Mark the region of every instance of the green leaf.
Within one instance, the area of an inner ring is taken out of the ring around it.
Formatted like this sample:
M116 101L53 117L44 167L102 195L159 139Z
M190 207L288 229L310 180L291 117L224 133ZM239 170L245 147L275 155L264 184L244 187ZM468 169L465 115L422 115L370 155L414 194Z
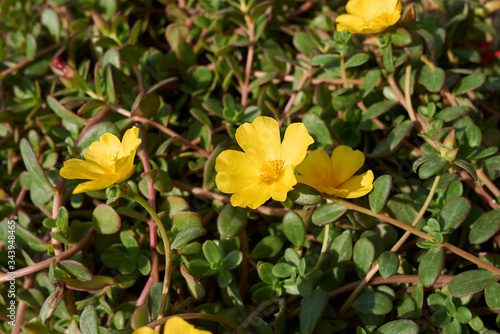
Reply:
M80 291L94 291L99 290L107 286L112 285L116 283L115 279L111 277L98 275L94 275L92 279L87 281L81 281L71 278L64 277L60 279L66 284L69 289Z
M302 121L304 125L305 125L307 129L309 134L314 138L316 147L321 148L325 148L329 146L333 145L333 140L329 130L325 123L317 114L313 113L308 113L304 115Z
M370 56L369 54L365 53L359 53L352 55L344 64L344 68L347 68L356 67L364 64L369 60Z
M249 255L254 259L270 258L276 256L281 250L285 242L277 235L267 236L262 239L254 248Z
M217 280L219 287L224 288L228 287L231 282L232 282L232 278L233 278L230 272L224 269L223 269L217 272Z
M365 74L363 82L361 86L360 87L360 92L361 96L363 99L373 90L380 78L380 69L376 68L372 69Z
M121 221L120 217L112 207L108 205L104 204L99 204L94 210L92 214L92 220L93 226L98 234L112 234L118 232L121 226Z
M271 263L264 262L260 262L257 268L258 273L259 277L264 283L271 284L271 285L275 283L275 282L279 280L274 276L272 272L273 266Z
M397 320L389 322L378 328L375 334L419 334L419 329L418 325L414 322L410 320Z
M234 250L232 251L226 255L222 261L222 267L228 270L234 270L241 262L243 258L242 252L238 250Z
M353 249L352 240L350 236L346 233L342 233L334 239L332 243L330 243L329 250L332 254L334 258L335 262L338 266L343 267L350 261L353 254Z
M493 156L483 161L484 167L489 170L500 170L500 156Z
M31 146L27 139L23 138L20 143L20 150L23 161L31 178L31 180L37 184L39 188L46 192L53 192L54 189L47 176L42 168L39 163L38 159Z
M35 252L46 252L49 248L49 244L45 242L39 238L33 233L27 229L17 223L15 225L15 234L16 236L15 241L18 246L22 249L31 250Z
M398 28L397 27L396 32L394 32L391 37L391 40L394 45L402 47L402 46L406 46L412 43L412 39L411 35L406 29L402 28Z
M392 177L389 175L382 175L375 180L373 184L373 188L368 197L369 201L370 209L377 214L383 209L389 197L390 193L392 189Z
M393 73L394 71L394 65L392 49L392 45L390 44L389 44L383 48L383 61L384 67L388 72Z
M60 37L60 25L59 16L52 10L48 8L42 12L40 21L43 27L45 27L49 33L49 34L55 41L59 41Z
M165 36L171 48L178 54L179 45L187 39L189 35L189 31L187 27L186 27L184 23L173 23L169 24L165 30Z
M297 268L285 262L280 262L273 266L272 270L272 274L276 277L281 278L285 278L290 277L296 273L297 269Z
M206 292L204 285L199 281L188 273L185 268L184 265L181 265L180 271L186 282L186 284L190 293L193 297L194 299L199 300L203 298L205 296ZM161 292L160 295L161 297Z
M376 292L372 289L368 288L355 299L352 305L352 308L357 311L363 313L379 315L384 315L388 313L392 310L393 305L391 299L386 295L380 292Z
M328 299L325 291L321 289L316 289L312 295L304 298L301 303L301 309L299 317L300 323L300 334L311 334L314 330L318 323L323 313L326 308Z
M248 219L248 214L246 209L238 207L234 207L229 203L221 211L217 220L217 225L219 233L224 237L233 237L238 235L246 228Z
M420 36L415 33L411 33L412 38L412 42L406 46L404 48L405 51L411 59L415 59L413 60L419 59L423 52L423 48L422 41L420 37Z
M403 319L415 318L415 314L416 306L415 302L411 296L407 294L405 294L401 296L401 298L397 301L396 308L398 318Z
M391 151L395 149L403 140L410 132L413 127L414 123L414 122L410 120L406 120L400 124L390 132L387 138L387 142Z
M189 226L184 228L175 234L170 241L171 245L171 249L179 249L183 247L187 243L197 238L206 234L207 232L203 227L195 226Z
M463 306L459 306L453 316L459 323L465 324L469 323L472 318L472 314L470 310L467 307Z
M313 40L307 33L303 32L299 32L299 33L294 34L293 41L294 46L301 52L305 54L305 55L309 55L313 52L313 48L317 48L317 47Z
M85 266L81 263L77 261L73 260L62 260L57 263L57 266L63 270L71 277L77 279L81 281L90 281L93 277L93 273Z
M436 114L436 118L442 120L446 122L449 122L454 120L468 113L470 108L465 106L451 106L453 107L448 107L443 109Z
M449 291L453 296L458 297L463 297L471 295L476 293L482 291L500 279L500 277L489 271L485 270L472 270L458 274L452 279L448 285Z
M365 238L361 238L355 243L353 251L353 260L356 273L359 278L364 278L370 269L375 256L375 247L369 239Z
M422 259L419 265L418 270L418 275L420 280L424 287L428 287L432 285L436 282L440 275L443 269L444 265L444 249L440 247L433 247L428 250Z
M418 174L421 179L427 179L439 173L450 164L440 156L436 156L424 162L420 167L418 171Z
M481 244L485 242L495 235L500 229L500 208L498 208L482 215L472 226L469 235L469 242L473 244Z
M106 133L110 133L114 135L120 139L120 131L114 123L106 121L104 121L96 124L91 127L82 135L77 143L77 149L81 152L89 148L91 143L99 140L102 135Z
M477 173L476 173L474 165L467 161L460 159L456 159L453 161L453 165L454 164L468 172L470 174L473 179L475 183L477 179Z
M51 96L47 96L47 103L51 110L59 117L64 120L68 122L73 123L79 126L84 126L87 124L87 120L79 116L65 107L58 101L53 97Z
M222 260L222 255L219 249L219 248L214 241L208 240L203 244L203 252L207 260L211 265L215 265L219 264Z
M296 203L300 205L305 205L310 206L318 204L322 199L322 197L319 192L315 189L311 187L304 184L295 185L293 190L288 193L288 198L289 198Z
M35 38L32 34L28 34L26 37L26 42L25 46L26 50L26 55L29 59L33 61L35 58L36 53L37 49L37 43Z
M398 256L394 253L389 251L385 251L380 255L378 259L379 267L379 271L381 276L386 279L392 277L397 271L399 267L400 262Z
M467 217L471 209L471 205L469 201L464 197L454 197L447 202L441 210L439 216L439 220L441 229L440 231L444 233L450 233L458 228L463 222Z
M371 105L363 115L363 119L368 119L375 118L385 113L396 105L398 104L394 101L386 100L382 100L384 101L377 102Z
M484 294L487 306L494 310L500 310L500 284L498 283L493 283L493 284L486 288Z
M152 118L158 111L160 107L160 99L158 95L150 94L146 94L144 95L143 95L139 103L138 109L139 109L144 117L148 118Z
M184 212L179 212L175 213L172 217L173 223L173 230L176 231L181 230L187 227L192 226L200 226L202 225L200 213L190 211L186 211Z
M334 222L341 218L348 209L343 204L335 203L329 203L317 208L314 212L311 219L312 223L318 226L323 226L330 223Z
M85 308L80 317L80 322L79 327L82 334L99 334L99 318L97 317L97 313L94 307L95 306L90 305Z
M453 89L453 94L456 95L460 95L472 90L474 90L481 86L485 83L486 79L486 75L483 73L474 73L470 75L466 77L465 77L456 84Z
M296 246L302 246L305 240L306 232L305 227L301 217L297 213L293 211L289 211L283 218L283 230L286 236L291 243Z
M440 91L445 81L445 73L443 69L439 68L431 69L431 67L427 65L424 65L421 70L417 81L421 84L430 92L436 93Z

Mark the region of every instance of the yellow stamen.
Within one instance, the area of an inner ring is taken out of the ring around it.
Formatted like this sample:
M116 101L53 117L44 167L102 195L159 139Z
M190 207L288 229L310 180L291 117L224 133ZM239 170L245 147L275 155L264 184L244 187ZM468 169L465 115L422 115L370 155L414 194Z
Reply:
M259 177L261 181L268 182L272 181L279 177L282 170L284 166L284 161L282 160L274 160L266 162L260 169L259 172Z

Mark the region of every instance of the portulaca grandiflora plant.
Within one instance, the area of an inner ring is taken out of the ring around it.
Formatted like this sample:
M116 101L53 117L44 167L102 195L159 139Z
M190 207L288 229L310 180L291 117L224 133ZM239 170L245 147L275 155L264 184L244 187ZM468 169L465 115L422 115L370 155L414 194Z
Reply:
M359 334L492 333L500 330L500 208L499 52L497 16L500 1L391 1L369 0L319 1L71 1L1 1L0 6L0 210L0 333L61 334L355 333Z

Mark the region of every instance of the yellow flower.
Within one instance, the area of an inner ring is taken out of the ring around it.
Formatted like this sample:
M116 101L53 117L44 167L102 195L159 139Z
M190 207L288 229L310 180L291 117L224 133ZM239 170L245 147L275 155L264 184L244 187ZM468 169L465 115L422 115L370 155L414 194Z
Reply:
M348 14L343 14L337 17L336 21L338 33L339 32L346 30L352 33L370 34L379 33L383 31L387 28L397 23L401 15L402 5L400 0L349 0L345 7Z
M174 316L169 318L165 324L164 333L167 334L212 334L211 332L204 330L200 330L195 328L194 326L180 317ZM132 334L157 334L152 328L144 326L139 328L135 330Z
M370 170L361 175L352 176L364 165L365 158L362 152L358 150L354 151L349 146L340 145L334 149L331 159L324 150L315 150L309 153L301 164L297 166L297 181L310 186L323 193L344 198L356 198L364 196L372 190L374 177L372 171Z
M76 194L92 190L104 189L113 184L128 179L135 170L135 166L133 163L137 149L142 140L138 138L139 128L133 127L124 134L122 142L112 134L106 133L101 136L99 141L93 142L84 154L86 160L76 159L71 159L64 162L64 166L60 171L60 175L67 179L88 179L90 181L79 184L72 193Z
M286 130L283 142L281 142L278 122L272 118L262 116L255 119L253 123L245 123L236 130L236 140L244 152L232 150L223 151L217 158L215 168L217 172L216 179L216 184L221 191L227 193L234 193L231 197L231 202L233 206L257 208L271 197L277 201L285 201L288 193L297 182L294 173L294 169L305 157L308 146L314 142L313 138L309 135L303 123L292 123Z

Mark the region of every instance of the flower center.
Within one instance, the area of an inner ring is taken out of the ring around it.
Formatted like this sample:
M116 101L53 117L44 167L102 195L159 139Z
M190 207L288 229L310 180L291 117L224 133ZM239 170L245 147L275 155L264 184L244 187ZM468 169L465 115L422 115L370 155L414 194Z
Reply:
M268 161L260 168L259 173L259 177L261 181L270 182L274 181L275 179L279 177L282 169L283 169L284 165L284 161L282 160L271 160L273 161Z
M390 13L383 11L381 12L377 12L367 23L367 24L371 30L372 29L382 27L387 27L391 25L391 21L392 15L394 13Z
M118 156L118 152L116 152L114 156L111 156L105 161L103 166L102 166L106 174L110 174L115 173L115 169L116 163Z

